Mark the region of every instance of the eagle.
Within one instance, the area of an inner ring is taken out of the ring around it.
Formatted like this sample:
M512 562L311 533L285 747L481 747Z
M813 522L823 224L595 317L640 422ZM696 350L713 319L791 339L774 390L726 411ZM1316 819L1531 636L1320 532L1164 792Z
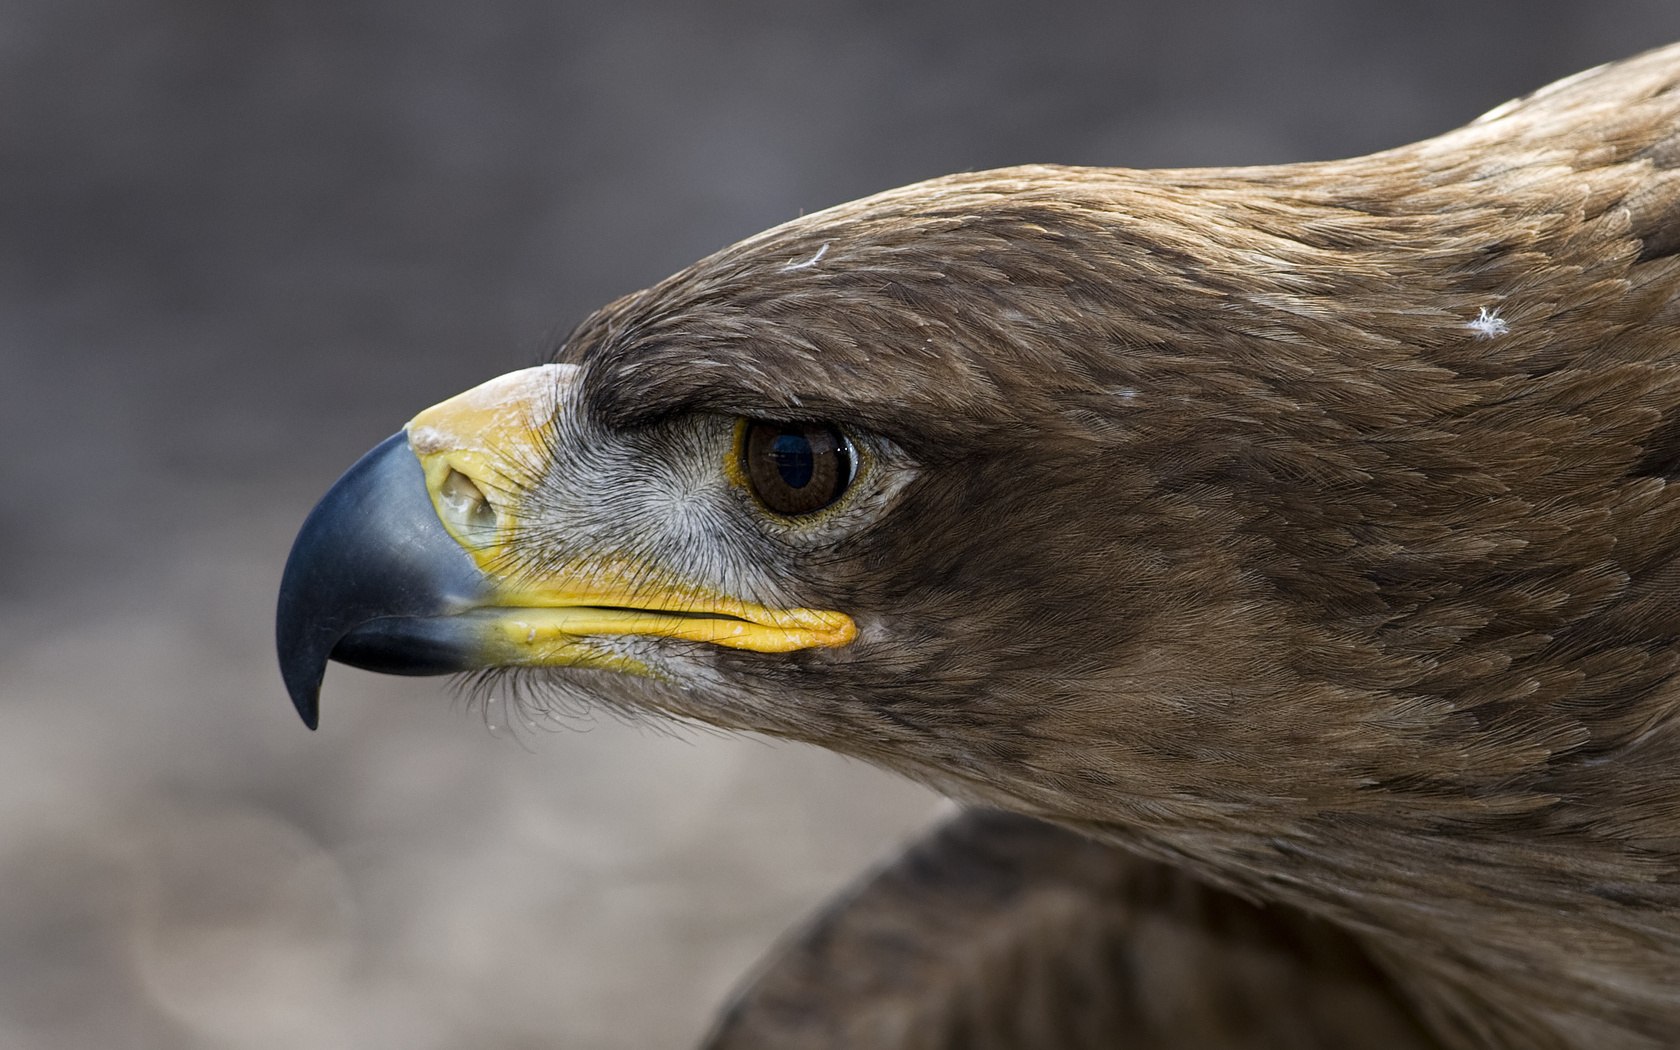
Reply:
M311 728L328 660L392 673L489 675L538 708L584 704L815 743L914 778L973 808L823 917L747 990L710 1037L716 1047L1347 1046L1628 1050L1676 1045L1680 1025L1680 44L1577 75L1429 140L1352 160L1170 171L1028 166L941 177L804 216L727 248L586 318L547 363L497 378L422 412L348 471L303 523L282 579L276 631L285 686Z

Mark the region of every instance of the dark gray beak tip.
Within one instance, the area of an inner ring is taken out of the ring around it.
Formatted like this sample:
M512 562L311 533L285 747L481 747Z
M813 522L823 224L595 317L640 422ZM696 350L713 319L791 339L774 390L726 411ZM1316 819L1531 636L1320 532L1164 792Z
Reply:
M371 450L339 479L306 518L294 542L282 576L276 611L276 641L281 673L290 698L308 729L318 726L318 697L327 662L332 659L391 674L440 674L472 667L470 639L453 618L477 604L486 593L487 582L465 550L446 533L432 506L421 467L400 431Z
M287 596L297 594L296 589L283 583L276 633L282 678L291 701L308 729L317 730L319 718L319 693L331 647L330 641L325 645L298 644L299 627L297 610L288 608ZM296 547L288 565L296 560Z
M311 512L294 541L283 572L276 609L276 644L282 678L289 696L305 725L312 730L318 728L320 688L332 649L348 626L343 616L335 614L339 603L333 600L333 547L343 527L335 511L341 480Z
M291 697L295 707L307 729L313 731L318 729L318 688L311 690L300 689L291 693Z
M291 701L309 730L319 727L319 691L332 650L366 610L364 602L356 601L356 549L364 545L358 524L367 518L366 502L378 496L380 476L388 473L393 454L407 454L399 434L375 447L348 470L310 511L294 540L282 576L276 607L276 644L282 678Z

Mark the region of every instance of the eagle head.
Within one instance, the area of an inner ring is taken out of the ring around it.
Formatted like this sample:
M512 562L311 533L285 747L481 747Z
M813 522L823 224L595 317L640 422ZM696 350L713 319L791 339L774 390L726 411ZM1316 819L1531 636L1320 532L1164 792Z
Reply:
M1257 523L1208 488L1234 445L1227 392L1200 387L1195 338L1166 339L1173 268L1132 224L1112 222L1114 185L1081 170L1037 168L939 180L813 215L732 247L589 318L550 363L503 376L422 412L349 472L303 526L283 586L278 629L287 684L310 724L326 659L402 674L509 668L527 703L600 703L821 743L912 773L963 796L995 798L1000 786L1045 799L1068 788L1146 802L1183 785L1147 786L1154 772L1205 746L1216 749L1207 720L1241 720L1241 703L1274 689L1276 637L1258 589L1235 562L1230 536ZM1129 307L1115 310L1116 278L1124 273ZM1096 731L1118 717L1125 734Z
M909 774L948 793L1071 825L1377 936L1394 958L1425 959L1441 1009L1459 1016L1530 1016L1535 1002L1568 1002L1521 1031L1561 1030L1559 1017L1667 1017L1680 869L1676 827L1680 605L1680 255L1680 47L1567 80L1438 138L1365 158L1271 168L1150 172L1032 166L937 179L812 214L730 247L584 321L549 363L504 376L424 411L347 473L304 524L286 570L277 618L281 663L294 702L311 726L327 660L400 673L490 672L536 705L600 704L812 742Z

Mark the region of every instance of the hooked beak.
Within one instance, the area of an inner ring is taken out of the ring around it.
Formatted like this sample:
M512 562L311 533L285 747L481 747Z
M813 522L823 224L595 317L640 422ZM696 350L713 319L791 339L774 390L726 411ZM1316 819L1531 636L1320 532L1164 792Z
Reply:
M489 581L468 553L443 529L427 495L420 463L409 449L405 434L399 433L383 441L353 466L310 513L296 538L283 574L277 607L276 636L283 679L294 704L309 729L318 725L318 695L328 658L366 669L393 674L442 674L474 667L474 644L464 633L447 629L450 619L480 606L490 598Z
M589 641L608 635L643 635L771 653L848 644L856 635L855 623L842 612L760 606L607 554L540 577L512 576L501 568L521 561L509 553L519 542L517 479L530 473L519 466L541 461L562 388L572 379L573 366L551 365L510 373L427 410L352 466L305 519L283 572L277 609L276 638L282 675L293 703L309 729L318 725L318 695L328 659L387 674L430 675L504 666L590 666L646 674L646 666Z

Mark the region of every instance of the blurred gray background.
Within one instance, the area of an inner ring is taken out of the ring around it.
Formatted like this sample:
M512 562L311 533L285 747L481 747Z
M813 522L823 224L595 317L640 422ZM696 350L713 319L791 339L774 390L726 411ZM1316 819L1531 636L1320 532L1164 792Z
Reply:
M512 731L435 680L389 680L337 667L328 676L321 732L307 734L284 698L271 655L272 596L293 529L337 473L420 408L489 376L539 361L586 311L765 225L924 176L1029 161L1156 166L1277 162L1366 152L1439 132L1551 79L1680 37L1675 0L1537 0L1499 5L1452 2L853 3L356 0L6 0L0 22L0 1048L679 1048L693 1042L728 989L783 928L936 815L938 799L887 775L789 744L631 730L608 721L562 733Z

